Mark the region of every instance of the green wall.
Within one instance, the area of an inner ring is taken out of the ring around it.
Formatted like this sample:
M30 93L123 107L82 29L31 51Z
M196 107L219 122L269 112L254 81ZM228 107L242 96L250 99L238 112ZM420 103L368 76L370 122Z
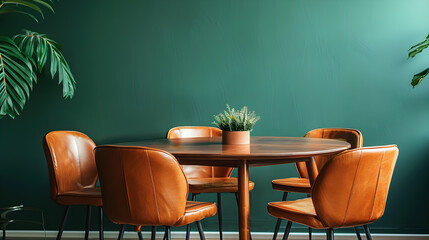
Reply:
M0 120L0 172L0 207L22 204L45 209L47 229L57 229L63 210L49 199L48 173L41 145L42 136L49 131L70 129L84 132L100 144L164 137L169 128L180 125L211 125L213 115L223 110L226 103L236 106L246 105L262 116L252 135L303 136L308 130L321 127L343 127L356 128L364 132L364 146L397 144L401 151L392 182L384 217L372 225L373 232L404 233L429 233L428 177L429 161L429 78L413 90L409 83L411 76L429 65L429 51L407 61L407 48L424 39L429 29L429 2L424 0L396 1L275 1L225 0L139 1L63 0L55 3L56 14L48 13L39 25L22 16L0 16L0 35L13 34L23 28L46 33L61 44L77 81L76 96L70 101L64 101L56 81L41 79L20 117L14 120L7 118ZM272 190L270 184L271 179L297 175L293 164L251 169L251 179L257 184L251 196L251 231L273 231L275 221L266 211L267 202L281 200L281 193ZM237 216L233 195L225 196L225 231L237 231ZM83 208L76 207L77 212L72 213L67 229L83 230ZM216 230L217 220L213 218L204 222L205 230ZM214 201L216 195L207 195L199 200ZM294 231L306 231L296 224ZM118 228L110 224L106 229L113 230Z

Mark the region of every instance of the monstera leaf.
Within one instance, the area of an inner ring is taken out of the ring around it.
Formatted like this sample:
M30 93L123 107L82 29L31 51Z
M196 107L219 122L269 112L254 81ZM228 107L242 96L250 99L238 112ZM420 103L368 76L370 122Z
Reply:
M8 114L12 118L19 114L19 111L22 110L25 104L28 99L33 86L34 81L36 81L36 76L33 71L31 63L20 50L18 46L9 38L0 36L0 118Z
M76 83L69 66L60 50L60 45L53 40L49 39L47 35L29 31L24 29L24 33L16 35L13 38L25 56L30 59L35 69L42 71L46 64L49 54L50 64L50 72L53 79L58 71L59 84L62 84L63 88L63 98L73 98Z

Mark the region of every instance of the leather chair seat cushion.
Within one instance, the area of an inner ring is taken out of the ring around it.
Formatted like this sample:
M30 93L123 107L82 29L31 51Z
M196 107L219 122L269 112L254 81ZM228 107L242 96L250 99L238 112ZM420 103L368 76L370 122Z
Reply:
M272 181L272 185L273 189L280 191L289 192L305 193L309 194L311 191L311 187L309 179L305 178L285 178L283 179L276 179Z
M301 199L293 201L276 202L272 202L268 203L268 207L267 207L269 214L277 218L285 219L294 222L302 224L312 228L320 229L324 229L328 228L323 225L323 224L318 218L315 211L313 203L311 198L304 198L306 199Z
M55 200L56 203L63 205L85 205L98 206L102 206L102 197L100 188L84 188L82 189L77 190L73 191L70 191L59 194Z
M234 177L226 177L222 178L188 178L189 192L192 193L209 193L230 192L238 192L238 179ZM252 190L254 187L254 182L249 181L249 190Z
M196 221L199 221L207 217L210 217L215 215L217 211L216 203L201 202L187 201L186 204L185 212L182 218L172 226L181 226L186 225L192 223Z

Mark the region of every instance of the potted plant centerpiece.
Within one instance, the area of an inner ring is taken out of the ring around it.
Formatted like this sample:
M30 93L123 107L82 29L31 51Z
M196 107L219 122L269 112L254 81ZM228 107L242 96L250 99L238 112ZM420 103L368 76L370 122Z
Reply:
M250 132L255 124L260 118L260 117L256 115L254 111L252 112L248 111L247 105L245 106L238 111L233 108L231 109L227 103L227 108L224 112L214 116L215 121L213 123L219 128L223 131L222 136L222 144L250 144Z

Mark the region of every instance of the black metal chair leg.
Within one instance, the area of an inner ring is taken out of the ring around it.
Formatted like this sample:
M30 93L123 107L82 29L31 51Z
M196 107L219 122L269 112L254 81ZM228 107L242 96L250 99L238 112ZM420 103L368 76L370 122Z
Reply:
M357 235L358 240L362 240L361 235L360 235L358 227L356 227L358 226L354 227L356 233L356 237Z
M139 240L143 240L143 237L141 231L137 232Z
M288 194L288 192L284 192L283 196L282 197L282 201L286 201Z
M273 240L276 240L278 235L279 229L281 225L282 219L278 218L276 222L276 223L273 236Z
M205 240L205 236L203 231L202 226L200 221L197 221L196 223L198 230L200 238L200 240Z
M367 240L372 240L372 237L369 230L368 225L367 225L362 226L364 227L365 234L367 238Z
M326 230L327 236L327 240L334 240L334 229L332 228L330 228Z
M282 219L278 218L276 224L273 237L273 240L276 240L278 235L279 229L281 225ZM284 192L282 199L282 201L285 201L287 197L288 193L289 192Z
M101 206L99 208L99 238L100 240L104 240L103 224L103 210Z
M167 227L165 227L164 231L164 235L163 240L167 240L167 230L168 232Z
M189 240L190 238L190 225L189 223L186 227L186 238L184 239Z
M120 231L118 236L118 240L122 240L123 238L124 233L125 229L125 224L122 224L120 228Z
M89 239L90 224L91 212L91 207L89 204L87 207L86 221L85 234L85 235L84 239L87 240Z
M284 235L282 239L283 240L287 240L291 229L292 223L291 221L288 221L287 224Z
M58 232L56 240L60 240L61 239L64 228L64 226L66 222L68 215L70 207L71 206L66 206L65 208L65 212L61 223L60 228Z
M221 200L221 193L217 193L217 204L218 214L219 236L220 240L223 240L222 221L222 210L221 205L222 207Z
M152 226L151 235L151 240L156 240L156 226Z
M170 226L168 226L166 227L167 235L167 240L171 240L171 231Z

